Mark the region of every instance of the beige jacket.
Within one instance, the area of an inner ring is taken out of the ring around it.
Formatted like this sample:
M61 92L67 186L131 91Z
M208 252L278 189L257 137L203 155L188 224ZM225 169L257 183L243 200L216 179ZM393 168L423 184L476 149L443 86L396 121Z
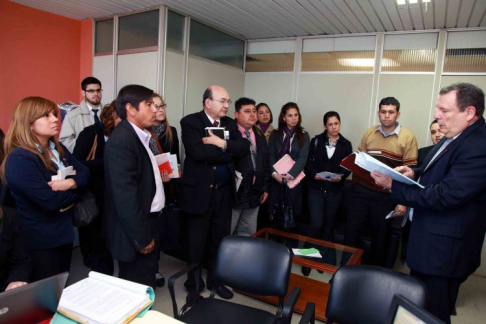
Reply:
M65 117L62 124L59 140L68 150L72 153L74 149L77 137L82 130L87 127L94 124L94 117L84 99L80 104L80 107L73 110L68 113Z

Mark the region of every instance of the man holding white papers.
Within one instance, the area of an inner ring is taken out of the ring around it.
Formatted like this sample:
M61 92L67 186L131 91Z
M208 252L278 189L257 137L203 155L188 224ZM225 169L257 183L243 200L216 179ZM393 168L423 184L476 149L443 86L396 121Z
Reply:
M242 182L237 192L237 200L233 205L232 214L231 235L251 236L256 231L259 206L265 202L268 197L268 190L270 178L269 153L267 143L264 134L255 126L257 119L257 113L254 100L247 98L240 98L235 103L235 118L237 122L238 129L244 138L250 142L250 152L244 156L235 160L236 170L240 172L243 178Z
M405 215L406 207L392 203L389 190L371 183L354 173L353 178L348 217L348 226L346 236L346 245L355 246L363 228L366 222L371 219L373 234L372 232L371 264L380 266L384 265L392 221L384 218L393 209L397 215ZM413 133L400 125L397 121L400 115L400 103L394 97L388 97L381 100L379 107L378 114L380 125L369 128L365 133L358 148L359 151L367 153L390 167L404 166L415 166L417 159L417 142Z
M412 222L408 246L407 263L411 270L411 274L425 283L429 294L428 310L445 322L450 323L450 317L461 285L480 265L481 252L486 230L486 218L484 214L486 207L486 127L484 117L484 92L472 84L460 83L441 89L437 103L435 117L445 137L434 147L420 168L401 167L396 169L405 175L419 181L425 188L398 182L377 172L372 173L377 185L390 189L392 201L411 206L410 218Z
M231 102L228 92L221 86L214 85L207 88L203 95L203 110L186 116L181 121L181 133L186 155L183 174L180 180L181 188L181 209L187 217L189 253L188 258L189 263L200 263L206 253L208 266L207 281L207 286L223 298L229 299L233 297L233 293L227 288L213 281L212 272L218 247L222 239L230 234L231 226L231 202L236 199L235 169L233 158L239 158L248 154L250 145L248 140L242 138L234 120L226 116ZM229 140L222 139L214 134L206 135L206 127L224 127L229 133ZM189 291L189 298L198 294L195 290L194 274L189 274L188 279L185 284ZM204 282L199 280L200 287L204 287Z
M114 130L105 146L105 214L104 223L108 247L114 259L118 261L120 278L149 286L155 287L156 274L160 242L156 230L156 219L160 214L165 204L165 196L161 176L153 154L149 147L150 134L146 129L153 124L157 110L152 101L153 91L140 85L127 85L120 90L117 99L117 113L122 120Z

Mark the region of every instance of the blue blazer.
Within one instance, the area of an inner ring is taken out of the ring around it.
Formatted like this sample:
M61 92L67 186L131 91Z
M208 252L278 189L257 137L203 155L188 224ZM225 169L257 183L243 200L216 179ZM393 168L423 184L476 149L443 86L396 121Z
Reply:
M440 153L436 159L425 169L446 138L436 145L427 156L422 166L414 172L417 180L420 176L420 182L425 188L393 181L392 188L392 198L396 203L415 208L413 218L408 246L407 263L411 269L427 274L446 277L466 277L475 271L480 264L480 256L486 228L486 128L485 121L482 117L466 129Z
M64 212L60 212L61 209L70 205L78 200L81 193L85 191L89 183L89 170L74 158L68 150L61 144L65 154L63 163L67 166L72 166L77 173L73 178L79 189L63 191L53 191L48 184L51 180L51 176L57 174L45 168L43 161L37 155L23 148L16 148L11 152L6 161L5 174L7 181L17 205L17 211L26 235L30 249L45 249L57 247L74 242L74 235L72 221L72 208Z

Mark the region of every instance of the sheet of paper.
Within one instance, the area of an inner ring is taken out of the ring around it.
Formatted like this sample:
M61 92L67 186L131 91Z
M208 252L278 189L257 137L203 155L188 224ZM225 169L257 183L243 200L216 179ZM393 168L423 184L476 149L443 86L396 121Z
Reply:
M294 248L292 248L293 254L297 256L313 257L316 258L322 258L322 256L319 252L311 254L307 254L305 255L299 252L300 249Z
M243 179L242 175L239 171L235 171L236 179L236 190L237 192L239 188Z
M420 188L424 188L424 186L407 177L386 165L378 160L367 154L363 152L359 152L356 157L355 163L362 168L370 172L377 171L389 176L393 179L402 183L418 185Z
M340 179L343 175L344 174L335 173L324 171L322 172L320 172L317 174L324 178L328 180L326 181L330 181L330 179L339 177Z
M304 172L300 172L298 176L295 178L289 181L288 182L287 184L290 189L292 189L300 183L300 182L305 176Z
M61 169L57 171L57 175L51 177L51 180L65 180L67 176L69 176L73 175L74 171L73 166L68 166L67 168Z

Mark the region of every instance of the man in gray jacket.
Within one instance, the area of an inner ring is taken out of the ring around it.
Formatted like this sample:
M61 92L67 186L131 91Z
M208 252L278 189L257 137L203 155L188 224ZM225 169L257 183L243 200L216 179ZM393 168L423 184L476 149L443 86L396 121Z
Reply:
M93 77L86 77L81 83L82 94L85 99L80 103L80 107L69 112L65 117L62 126L59 140L67 147L70 152L73 152L77 137L83 129L99 121L102 105L101 106L102 93L101 82L97 79Z

